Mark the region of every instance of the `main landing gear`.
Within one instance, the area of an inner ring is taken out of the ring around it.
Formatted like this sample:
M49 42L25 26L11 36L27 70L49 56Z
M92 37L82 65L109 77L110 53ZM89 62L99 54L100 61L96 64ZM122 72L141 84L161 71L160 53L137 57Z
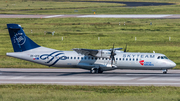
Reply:
M165 69L163 70L163 74L167 74L167 71L169 70Z
M103 73L102 69L100 68L92 68L90 71L90 73Z

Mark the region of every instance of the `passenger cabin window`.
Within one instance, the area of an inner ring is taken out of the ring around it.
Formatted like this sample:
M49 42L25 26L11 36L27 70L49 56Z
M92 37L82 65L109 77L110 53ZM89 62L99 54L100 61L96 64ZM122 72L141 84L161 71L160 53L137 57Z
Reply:
M121 58L118 59L121 60Z
M78 58L79 60L79 57Z
M71 58L72 60L72 57Z
M76 57L73 58L76 59Z

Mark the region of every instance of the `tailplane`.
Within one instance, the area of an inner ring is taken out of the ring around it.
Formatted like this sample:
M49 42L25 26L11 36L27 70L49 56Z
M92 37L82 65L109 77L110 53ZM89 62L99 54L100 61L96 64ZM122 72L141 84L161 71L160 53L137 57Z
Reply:
M20 52L32 49L39 47L40 47L39 45L34 42L29 38L26 36L21 26L17 24L7 24L7 26L11 40L13 46L14 52Z

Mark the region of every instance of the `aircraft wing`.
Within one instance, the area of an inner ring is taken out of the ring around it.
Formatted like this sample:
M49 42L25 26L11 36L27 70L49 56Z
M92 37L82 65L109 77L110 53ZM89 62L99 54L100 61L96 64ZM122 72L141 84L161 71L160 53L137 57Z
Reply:
M111 50L113 49L106 49L100 50L90 49L86 49L74 48L73 50L77 52L78 54L87 55L93 56L96 57L100 57L109 58L111 54ZM120 50L124 48L122 48L114 48L114 50Z
M99 51L98 50L88 49L84 49L74 48L73 50L80 54L84 55L88 55L95 56Z

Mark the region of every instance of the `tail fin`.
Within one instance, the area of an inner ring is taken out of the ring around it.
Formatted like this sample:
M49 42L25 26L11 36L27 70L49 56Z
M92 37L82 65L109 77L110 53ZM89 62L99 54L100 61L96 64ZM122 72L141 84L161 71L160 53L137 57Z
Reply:
M13 46L14 52L20 52L28 50L39 47L41 46L38 45L25 35L25 34L21 26L17 24L7 24L7 26L11 40Z

